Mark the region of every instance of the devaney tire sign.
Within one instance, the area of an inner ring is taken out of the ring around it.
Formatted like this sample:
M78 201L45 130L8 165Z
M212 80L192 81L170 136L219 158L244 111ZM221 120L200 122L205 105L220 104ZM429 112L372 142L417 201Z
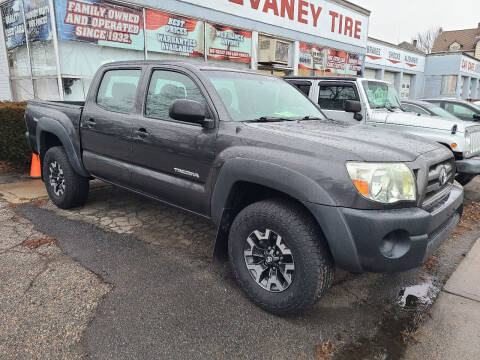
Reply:
M239 16L245 18L288 29L361 47L366 47L369 17L365 15L348 8L326 0L209 0L181 0L181 1Z

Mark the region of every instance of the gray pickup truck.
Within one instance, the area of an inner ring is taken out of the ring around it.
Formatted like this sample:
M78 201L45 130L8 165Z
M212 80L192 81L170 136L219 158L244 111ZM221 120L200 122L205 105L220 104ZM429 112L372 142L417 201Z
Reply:
M30 101L26 109L27 139L32 150L40 155L43 179L52 202L64 209L84 204L87 199L90 179L97 178L211 219L218 228L215 249L216 258L229 257L238 284L254 302L266 310L279 315L298 313L311 306L331 285L335 266L354 272L390 272L406 270L419 265L447 238L462 216L463 188L454 184L455 164L452 153L441 145L404 135L372 131L361 125L346 125L327 119L315 104L283 79L255 72L199 66L179 62L136 61L109 64L101 67L94 78L85 103Z
M452 151L456 159L457 175L456 180L464 186L480 173L480 124L474 122L470 115L470 121L418 115L403 111L395 88L387 82L353 77L288 77L285 79L295 85L321 107L323 112L331 119L349 123L361 123L375 128L420 136L443 145Z

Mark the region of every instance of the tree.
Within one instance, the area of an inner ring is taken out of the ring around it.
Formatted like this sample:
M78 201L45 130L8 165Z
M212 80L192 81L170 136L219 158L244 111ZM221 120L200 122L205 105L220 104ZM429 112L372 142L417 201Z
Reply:
M417 41L417 48L422 51L428 54L431 53L435 41L442 31L442 27L435 27L423 32L419 32L414 39L411 40L415 41Z

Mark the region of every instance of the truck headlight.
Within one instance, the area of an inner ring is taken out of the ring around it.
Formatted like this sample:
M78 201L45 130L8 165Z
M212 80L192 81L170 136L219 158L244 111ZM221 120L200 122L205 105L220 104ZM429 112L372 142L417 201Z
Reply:
M375 163L347 162L346 165L348 173L359 193L366 198L381 203L393 203L401 201L416 201L416 185L415 178L411 170L404 163Z
M466 131L465 134L465 145L466 143L465 149L466 149L463 154L464 157L469 157L472 153L472 148L471 137L470 133Z

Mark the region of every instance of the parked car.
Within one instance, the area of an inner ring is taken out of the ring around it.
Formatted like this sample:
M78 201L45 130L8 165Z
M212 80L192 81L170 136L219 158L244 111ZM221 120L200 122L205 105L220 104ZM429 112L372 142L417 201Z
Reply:
M424 101L434 104L438 106L457 117L463 120L470 121L480 121L480 108L474 104L463 100L457 99L446 99L440 98L438 99L425 99Z
M402 110L400 101L396 91L393 86L386 82L377 80L371 80L354 77L286 77L286 80L296 86L309 96L311 100L317 102L327 116L333 119L348 123L360 123L380 129L386 129L402 133L420 136L441 143L452 151L456 159L457 179L462 185L468 184L480 171L480 124L470 121L466 121L412 114ZM372 132L372 140L377 138Z
M131 61L103 65L94 77L85 103L30 101L26 110L27 138L32 150L40 155L43 179L52 202L63 209L85 204L91 179L98 178L211 219L219 229L214 250L216 258L228 254L234 275L243 291L259 306L273 313L283 315L301 312L312 305L333 283L334 265L353 272L388 272L405 270L419 265L447 238L459 221L462 212L463 188L454 183L455 164L452 152L436 143L379 131L372 136L371 129L359 125L353 126L327 120L318 106L282 79L261 73L164 61Z
M417 100L402 100L401 108L403 111L410 112L414 113L418 115L425 115L437 117L454 120L455 121L460 119L438 106L434 104L425 101Z

